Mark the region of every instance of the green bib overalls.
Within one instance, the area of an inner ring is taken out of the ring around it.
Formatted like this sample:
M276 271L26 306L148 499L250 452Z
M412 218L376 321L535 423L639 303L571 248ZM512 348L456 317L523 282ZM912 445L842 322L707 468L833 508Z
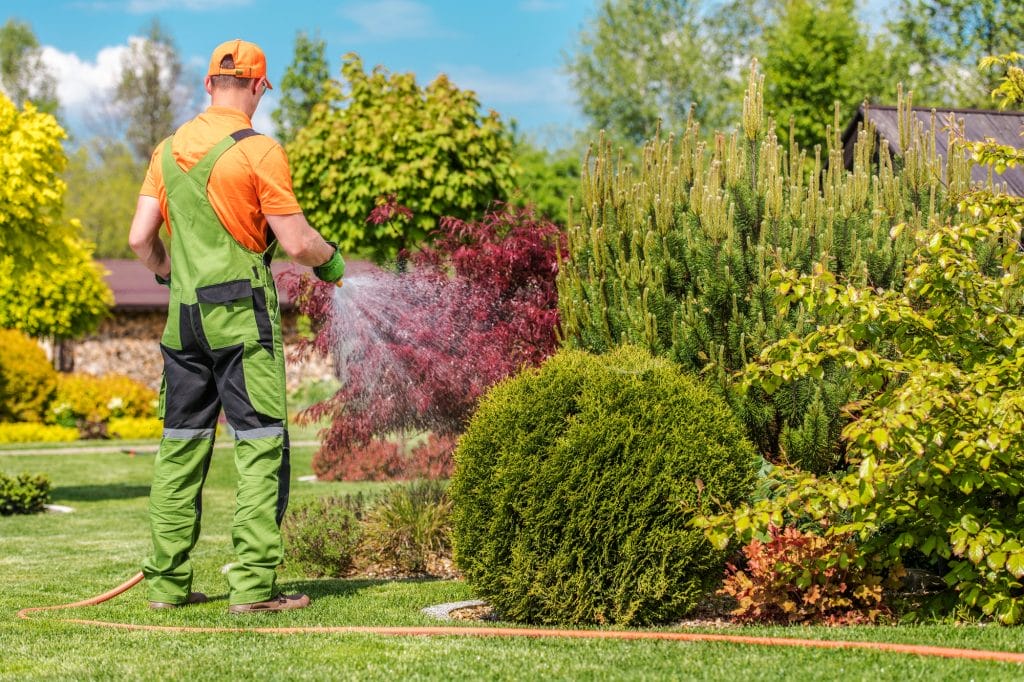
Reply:
M200 533L202 489L210 463L219 412L222 406L235 435L235 461L238 477L232 539L237 558L228 574L231 605L264 601L276 595L275 569L284 559L279 525L287 504L290 474L285 389L285 368L277 291L269 268L276 242L261 254L242 248L220 222L207 197L207 180L219 157L238 141L256 133L250 129L236 132L216 145L187 173L178 167L171 152L171 139L166 142L161 158L171 232L172 271L167 322L161 344L165 373L160 402L164 428L150 492L150 514L154 553L144 566L149 601L182 604L191 590L193 573L189 555Z

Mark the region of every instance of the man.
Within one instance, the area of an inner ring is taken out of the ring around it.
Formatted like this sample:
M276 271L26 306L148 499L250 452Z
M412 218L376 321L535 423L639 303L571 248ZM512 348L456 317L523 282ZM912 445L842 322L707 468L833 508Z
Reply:
M214 49L205 83L212 105L156 148L142 186L129 236L130 248L170 291L168 318L161 345L165 365L160 404L165 429L155 464L150 497L150 514L154 551L143 567L152 608L170 608L206 601L204 594L191 591L193 571L189 556L200 532L201 492L211 458L215 429L221 407L235 433L235 461L239 477L231 538L237 558L228 573L230 613L277 611L308 606L307 595L281 595L275 585L275 569L284 559L279 526L287 504L290 474L285 396L285 371L278 299L269 264L278 243L295 262L312 267L322 281L340 283L345 265L335 246L325 241L306 221L294 196L287 159L280 144L251 130L251 118L269 84L264 53L253 43L233 39ZM171 243L169 255L159 238L160 225L167 225Z

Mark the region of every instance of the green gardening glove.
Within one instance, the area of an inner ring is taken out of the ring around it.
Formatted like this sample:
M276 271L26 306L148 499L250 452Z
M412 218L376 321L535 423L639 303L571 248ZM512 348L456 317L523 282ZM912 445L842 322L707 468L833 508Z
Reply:
M345 263L340 254L336 243L332 242L326 242L334 248L334 252L330 258L324 263L312 269L317 278L328 283L333 283L340 286L342 277L345 269Z

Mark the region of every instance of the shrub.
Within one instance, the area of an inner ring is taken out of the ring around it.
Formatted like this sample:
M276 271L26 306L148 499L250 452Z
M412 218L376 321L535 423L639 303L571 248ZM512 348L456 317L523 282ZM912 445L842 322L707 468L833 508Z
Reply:
M341 287L291 280L284 283L302 311L319 324L314 345L304 348L333 358L343 384L335 396L307 410L301 417L315 423L329 418L316 459L319 471L359 469L360 465L347 463L372 441L400 432L432 432L442 436L461 433L480 395L500 379L540 362L557 348L557 292L555 284L562 238L556 226L525 211L502 207L471 223L445 218L431 248L409 255L407 272L356 272ZM401 207L381 205L382 212L399 212ZM384 452L371 453L381 461L390 461Z
M398 479L404 468L404 459L401 445L394 441L375 438L363 446L355 448L346 448L335 451L330 458L322 457L315 457L312 466L319 480L378 481Z
M126 376L113 374L100 377L86 374L70 374L59 376L56 393L51 408L50 420L68 426L77 424L85 430L96 430L98 425L107 423L112 417L155 417L156 392L142 384ZM105 435L106 429L99 429Z
M601 356L564 350L541 366L499 384L483 399L455 453L456 468L452 483L455 560L472 588L507 618L521 622L646 624L671 621L689 612L722 576L725 556L687 525L694 512L709 511L712 501L737 502L752 492L758 461L731 410L704 385L671 363L632 346Z
M19 331L4 329L0 331L0 421L42 421L57 386L57 373L50 364L44 352L34 340Z
M1024 622L1024 505L1020 504L1024 486L1024 390L1024 255L1019 244L1024 199L979 189L962 197L959 219L916 231L904 291L881 291L844 282L822 267L805 277L788 270L774 276L780 304L820 310L836 322L794 334L768 347L745 379L770 391L819 370L824 361L844 364L867 399L854 406L855 419L844 430L851 465L848 471L817 477L779 469L780 489L770 498L701 521L719 545L765 532L768 522L788 524L807 517L825 522L824 537L856 533L859 543L858 562L877 574L901 571L904 563L942 569L947 589L925 601L925 610L956 609L960 615L984 615L1007 625ZM961 139L950 146L950 158L971 155L997 170L1024 164L1024 151L987 142L970 144ZM1024 94L1024 71L1012 67L1009 94Z
M839 435L846 420L841 408L858 397L842 364L824 364L816 376L807 376L770 396L759 389L741 392L735 375L763 349L791 332L812 329L829 319L802 307L777 311L770 276L773 265L807 273L819 263L857 283L874 288L900 288L911 241L907 233L890 233L891 226L905 220L915 228L926 227L930 217L952 215L956 202L948 200L971 180L964 157L951 154L944 160L936 153L935 130L925 132L905 100L899 104L901 148L908 151L905 159L892 159L887 145L879 146L873 127L858 132L851 171L846 171L838 134L830 134L825 158L817 154L808 177L806 152L780 144L762 102L762 80L752 70L741 123L731 135L718 134L712 145L695 118L671 140L654 139L643 150L643 163L627 167L608 144L602 144L584 167L579 201L570 212L567 259L558 276L562 336L568 346L601 353L621 343L638 344L715 380L763 455L775 462L788 462L817 473L836 469L845 451Z
M424 573L433 559L450 555L451 504L445 492L445 485L437 481L420 480L389 489L371 508L366 516L363 546L368 559L408 573Z
M322 498L291 507L282 522L282 533L285 541L287 557L308 574L314 577L342 577L352 566L362 533L359 516L362 512L363 503L362 498L349 497L340 498L334 497Z
M35 475L24 473L14 478L0 472L0 515L5 516L16 514L28 514L41 512L50 499L51 482L47 476L41 474Z
M78 440L79 434L76 428L57 425L47 425L31 422L22 423L0 423L0 443L66 442Z
M162 437L163 427L163 421L155 417L112 417L108 424L107 431L110 437L127 440L148 439L156 439Z
M452 470L452 453L455 443L454 437L429 434L423 441L413 446L409 453L407 443L393 440L374 439L364 446L336 451L329 457L316 457L313 462L313 470L321 480L377 481L422 478L449 478Z
M430 433L425 440L413 448L411 455L406 464L406 478L447 479L451 477L454 463L452 455L456 444L456 438L449 435L439 436Z
M883 601L882 577L866 574L856 563L857 550L849 535L826 538L791 527L781 528L772 525L766 542L754 538L744 548L745 565L741 569L729 563L727 579L719 593L736 598L737 607L731 614L739 621L745 623L816 624L843 625L874 623L880 616L890 613Z

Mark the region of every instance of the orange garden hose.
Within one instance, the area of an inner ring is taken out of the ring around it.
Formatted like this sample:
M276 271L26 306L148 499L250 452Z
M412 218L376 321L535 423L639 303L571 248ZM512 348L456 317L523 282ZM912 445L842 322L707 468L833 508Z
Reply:
M765 646L782 646L831 649L861 649L935 657L991 661L1024 664L1024 653L984 650L964 649L896 643L806 639L660 631L574 630L531 628L463 627L454 626L414 627L326 626L296 627L212 627L147 625L79 619L60 619L68 623L141 631L199 633L233 633L248 632L268 634L370 634L394 636L460 636L647 640L660 640L698 642L716 642ZM19 619L28 619L31 613L43 611L96 605L116 597L140 582L144 575L140 572L125 583L103 594L82 601L60 605L24 608L17 613Z

